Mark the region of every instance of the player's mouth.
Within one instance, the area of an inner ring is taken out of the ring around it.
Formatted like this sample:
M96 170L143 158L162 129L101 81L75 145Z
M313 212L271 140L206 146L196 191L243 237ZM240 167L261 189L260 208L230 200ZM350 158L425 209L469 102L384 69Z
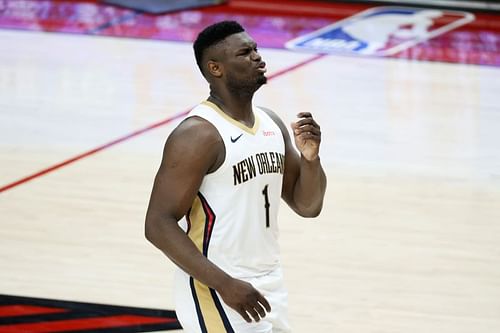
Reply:
M267 71L266 67L266 63L264 62L260 62L257 68L257 72L258 71L263 74L264 73L268 72Z

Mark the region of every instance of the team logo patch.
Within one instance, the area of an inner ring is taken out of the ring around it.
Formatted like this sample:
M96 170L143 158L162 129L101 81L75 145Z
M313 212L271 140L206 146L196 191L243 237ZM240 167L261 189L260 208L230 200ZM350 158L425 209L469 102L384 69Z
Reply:
M443 10L403 7L384 6L369 9L310 33L287 42L285 46L290 49L321 53L342 53L375 56L390 56L425 41L457 28L474 20L474 14L462 11Z
M181 328L174 311L139 308L54 300L4 295L0 295L0 332L8 333L23 332L39 333L44 332L74 332L85 333L96 332L119 332L124 333L175 330Z

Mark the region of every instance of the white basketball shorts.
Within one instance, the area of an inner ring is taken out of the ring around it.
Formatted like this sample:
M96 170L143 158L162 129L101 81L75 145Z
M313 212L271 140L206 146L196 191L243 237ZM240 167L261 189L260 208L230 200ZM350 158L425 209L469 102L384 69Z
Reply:
M175 278L175 289L174 293L177 316L185 332L192 333L291 333L290 327L288 323L287 304L287 292L284 286L281 267L268 274L254 278L247 278L241 279L251 284L267 299L271 306L271 312L266 314L266 317L257 322L248 323L234 310L226 305L218 293L195 280L178 268Z

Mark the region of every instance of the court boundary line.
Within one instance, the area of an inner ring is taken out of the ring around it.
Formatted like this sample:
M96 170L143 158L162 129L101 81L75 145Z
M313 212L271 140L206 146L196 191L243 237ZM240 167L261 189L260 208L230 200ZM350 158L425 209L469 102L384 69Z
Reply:
M106 149L138 136L149 131L167 124L188 114L195 106L189 108L172 116L125 135L124 135L109 142L74 156L63 161L50 166L24 177L0 187L0 193L4 192L41 177L78 161L82 159L93 155ZM310 58L306 59L291 66L287 67L268 76L268 81L288 73L326 56L325 54L318 54Z

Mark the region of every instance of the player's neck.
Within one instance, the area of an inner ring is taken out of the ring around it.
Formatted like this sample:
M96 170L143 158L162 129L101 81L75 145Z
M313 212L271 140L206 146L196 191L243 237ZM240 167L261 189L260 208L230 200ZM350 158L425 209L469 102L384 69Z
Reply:
M212 91L211 90L208 100L216 105L225 113L232 118L250 127L253 127L254 117L252 107L252 98L238 98L234 96L227 94L221 95Z

